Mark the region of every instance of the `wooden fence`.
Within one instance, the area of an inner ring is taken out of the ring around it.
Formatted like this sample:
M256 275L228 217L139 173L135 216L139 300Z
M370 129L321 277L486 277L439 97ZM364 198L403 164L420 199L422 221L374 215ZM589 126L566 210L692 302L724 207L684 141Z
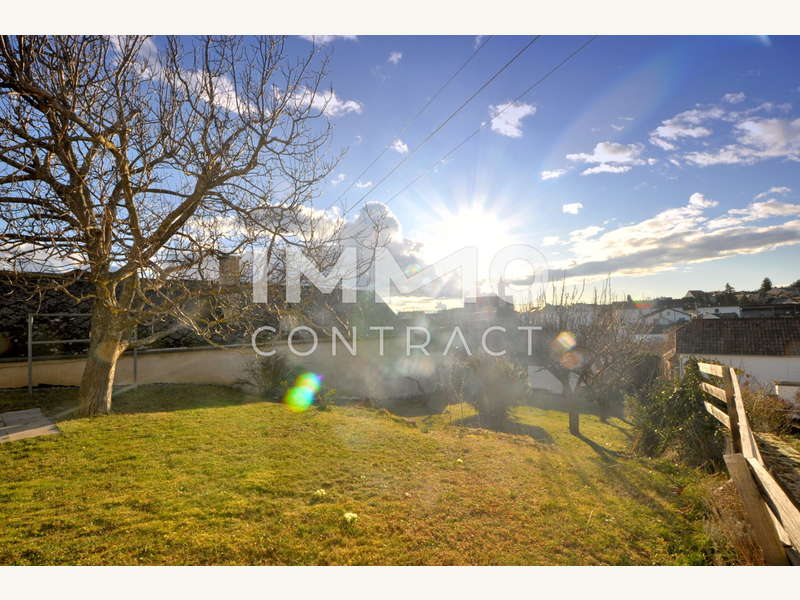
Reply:
M702 382L701 387L713 400L704 400L705 409L731 431L724 459L732 480L737 488L755 539L762 551L765 562L769 565L800 565L800 511L770 472L760 452L746 415L738 378L733 368L722 365L697 363L701 373L716 378L715 383Z

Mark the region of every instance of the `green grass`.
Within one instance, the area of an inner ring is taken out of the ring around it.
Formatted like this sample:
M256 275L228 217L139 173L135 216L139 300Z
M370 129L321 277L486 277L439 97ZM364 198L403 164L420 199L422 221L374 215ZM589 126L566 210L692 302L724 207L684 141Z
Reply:
M354 407L337 407L294 414L281 405L262 402L229 389L207 386L152 386L119 395L113 416L60 422L62 435L0 445L0 564L704 564L729 560L706 536L698 494L703 475L665 462L627 456L628 427L617 419L605 424L592 416L581 417L585 441L566 434L566 415L525 406L515 410L515 435L450 424L473 416L467 406L451 406L444 415L402 420L385 412ZM73 401L73 390L39 392L36 400L50 412ZM3 407L22 407L24 394L4 394ZM344 523L345 511L359 515L354 525ZM319 488L328 492L321 502L313 494Z

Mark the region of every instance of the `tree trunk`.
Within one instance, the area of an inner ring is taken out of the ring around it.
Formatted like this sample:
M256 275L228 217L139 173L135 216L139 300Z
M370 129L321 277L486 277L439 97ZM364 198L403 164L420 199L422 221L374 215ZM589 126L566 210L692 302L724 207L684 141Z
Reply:
M563 394L566 401L566 406L568 411L569 421L569 432L573 435L580 436L579 415L575 392L572 388L569 377L564 381L562 381L563 389Z
M100 306L98 302L92 312L90 342L89 350L81 382L79 393L79 414L83 416L91 416L110 413L111 408L113 386L117 362L119 357L126 347L120 328L114 322L114 316L107 308Z
M569 412L569 430L572 435L578 436L580 435L579 418L579 413L573 401L570 407Z

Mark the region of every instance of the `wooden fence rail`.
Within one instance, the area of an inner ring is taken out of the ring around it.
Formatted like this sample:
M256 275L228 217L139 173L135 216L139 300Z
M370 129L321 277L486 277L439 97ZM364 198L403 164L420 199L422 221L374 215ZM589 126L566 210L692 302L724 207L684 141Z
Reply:
M699 362L698 366L701 373L720 379L717 383L702 382L701 387L713 400L704 400L705 409L728 429L730 434L724 459L731 478L737 488L755 539L762 551L765 562L770 565L800 565L800 511L771 474L760 452L746 414L737 375L732 367Z

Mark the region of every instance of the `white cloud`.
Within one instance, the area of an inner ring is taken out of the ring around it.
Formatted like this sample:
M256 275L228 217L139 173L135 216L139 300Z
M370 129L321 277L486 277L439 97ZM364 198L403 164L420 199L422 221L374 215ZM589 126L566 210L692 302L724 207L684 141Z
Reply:
M619 132L625 129L624 125L612 124L611 123L611 128Z
M685 160L699 166L706 166L722 164L742 164L751 165L770 158L782 158L793 161L800 161L800 118L792 120L788 119L773 118L767 119L746 120L736 124L734 128L738 136L738 144L728 144L715 151L691 152L684 155Z
M546 247L557 245L560 243L560 238L557 236L546 236L542 239L541 246Z
M760 193L755 196L754 199L758 200L766 197L770 195L782 195L790 193L792 191L791 188L783 186L777 186L769 189L769 190Z
M680 143L690 143L694 140L702 140L703 148L695 148L682 154L685 161L696 166L704 166L728 164L741 164L750 165L771 158L781 158L800 162L800 119L778 118L763 118L760 113L790 112L791 104L775 104L771 102L764 102L746 109L734 109L731 105L744 102L746 98L743 92L728 93L723 96L724 105L699 105L693 109L684 111L662 122L650 135L649 142L667 152L678 151ZM708 125L708 121L716 121L733 125L728 137L733 137L736 141L717 146L705 139L712 135L713 131Z
M655 145L666 151L676 150L677 146L660 138L651 135L650 140L649 140L651 144Z
M745 208L739 209L731 209L724 215L708 222L708 228L713 230L734 227L745 223L773 218L800 215L800 205L781 202L774 199L770 199L765 201L752 203Z
M345 180L347 176L343 173L339 173L331 181L332 185L337 185L341 183Z
M792 120L775 118L776 119L750 120L737 124L736 129L740 132L739 143L754 147L761 157L786 157L792 160L800 160L800 118Z
M297 90L294 94L293 99L296 109L300 110L307 106L309 102L313 108L321 112L326 116L330 118L336 118L350 113L354 113L358 114L362 112L363 108L362 104L355 100L341 100L332 89L324 92L316 91L306 88L302 88Z
M711 106L692 109L679 113L670 119L664 120L661 125L651 132L650 137L651 143L665 150L670 151L676 149L674 142L682 138L700 138L712 135L712 130L701 125L707 120L720 119L726 116L725 111L717 106Z
M403 56L403 53L398 51L395 51L391 52L387 60L387 62L397 65L401 60Z
M324 45L332 42L338 39L349 40L357 40L357 35L300 35L299 37L313 43L317 45Z
M732 104L737 104L745 100L746 95L742 92L737 92L733 93L729 93L725 94L722 98L723 101Z
M703 193L694 193L690 196L689 203L689 207L704 208L714 207L718 205L718 202L713 200L706 199Z
M570 214L577 215L579 211L583 208L583 204L578 202L579 203L569 203L562 205L562 212L565 214Z
M630 171L632 167L628 165L613 165L605 163L594 167L588 168L581 172L582 176L604 173L618 174Z
M606 228L599 226L589 226L584 228L570 232L569 237L572 242L576 242L586 240L593 237L604 230Z
M525 118L534 115L536 111L536 107L529 104L513 102L509 102L501 105L489 105L489 112L491 119L491 130L509 137L522 137L521 121Z
M401 154L407 153L409 149L406 143L405 143L399 138L392 142L389 148Z
M800 244L800 222L797 218L775 225L764 227L744 224L759 219L800 215L800 206L771 201L752 204L744 209L733 209L720 218L709 221L703 211L717 204L696 192L685 206L665 210L650 218L599 234L588 227L571 234L569 248L574 257L565 260L563 267L567 276L573 278L617 276L623 275L640 276L677 268L688 264L767 251L781 246ZM720 223L720 219L729 219L728 223Z
M553 170L547 170L541 171L540 176L542 180L556 179L567 173L567 169L557 169Z
M747 156L740 148L734 145L728 145L714 152L690 152L685 154L683 158L694 165L702 167L721 164L729 164L750 163L754 162L752 158Z
M582 171L581 175L591 175L601 173L623 173L631 170L632 166L647 164L646 160L640 157L644 147L640 144L632 144L628 145L607 141L598 143L591 153L580 153L568 154L566 158L573 161L598 165Z
M349 113L354 113L358 114L362 112L363 108L362 104L354 100L342 100L338 98L333 90L329 90L328 92L316 93L312 102L312 106L318 110L322 111L325 115L331 118L342 116Z
M682 124L670 123L671 120L663 122L666 124L660 126L654 130L653 135L660 138L670 140L675 140L681 137L687 137L696 138L705 137L711 135L712 131L706 127L698 126L693 126Z
M788 216L800 214L800 205L781 202L774 199L770 199L762 202L756 202L743 209L734 209L728 210L729 214L742 215L745 221L760 220L778 216Z
M363 189L371 187L374 183L371 181L361 182L363 181L358 181L354 184L356 188Z
M607 141L598 143L591 154L583 153L569 154L565 157L570 160L588 163L622 163L641 164L642 162L639 157L644 147L640 144L632 144L628 145Z
M189 92L206 102L233 112L248 116L254 107L248 100L240 95L241 87L237 92L237 87L227 73L210 74L204 71L187 69L181 72L181 76L184 80ZM140 76L161 80L165 77L164 67L159 57L159 49L152 38L147 38L137 47L134 60L138 67ZM132 45L138 43L132 38L124 36L111 36L111 41L115 54L119 55L133 49Z

